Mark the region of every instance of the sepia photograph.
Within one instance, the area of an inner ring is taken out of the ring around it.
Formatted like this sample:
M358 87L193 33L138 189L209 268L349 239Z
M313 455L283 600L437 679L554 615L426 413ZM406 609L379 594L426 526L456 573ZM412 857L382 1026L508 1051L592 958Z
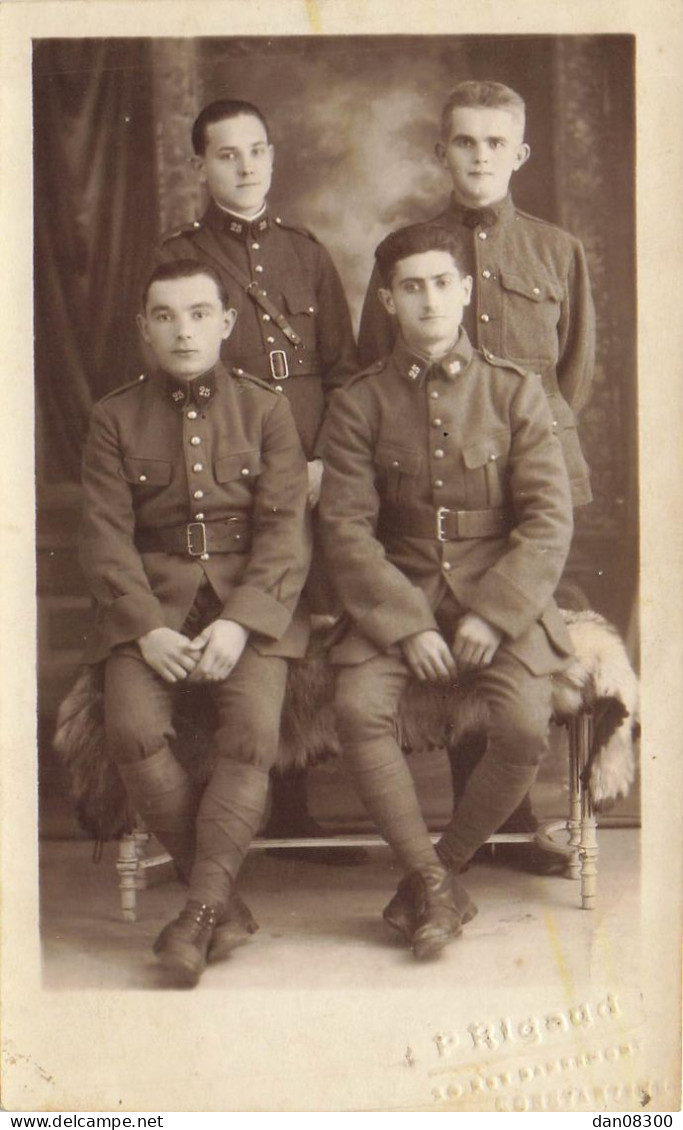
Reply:
M681 261L680 154L663 135L652 88L681 93L665 31L619 13L548 22L523 3L517 22L476 4L465 20L425 2L422 22L359 4L205 4L14 4L0 111L15 126L0 201L8 233L4 274L20 408L4 431L8 499L21 481L16 519L6 519L3 721L3 1108L18 1111L242 1111L663 1112L680 1110L680 518L680 337L671 288L662 290L659 220L666 215L674 278ZM670 183L641 175L669 154Z

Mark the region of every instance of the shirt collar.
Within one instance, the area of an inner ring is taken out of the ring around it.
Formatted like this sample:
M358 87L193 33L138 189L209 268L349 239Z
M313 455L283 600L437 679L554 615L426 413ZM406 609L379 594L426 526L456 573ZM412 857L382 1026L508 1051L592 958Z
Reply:
M473 349L465 330L461 327L459 338L452 349L444 356L436 361L431 361L416 353L400 337L396 343L393 353L393 359L400 376L408 382L421 386L429 372L454 380L471 360Z
M473 230L477 228L489 228L511 217L514 211L514 207L511 196L508 194L503 200L493 205L480 209L470 208L460 204L452 196L449 205L449 213L458 223Z
M263 236L271 227L271 223L266 203L258 215L250 218L238 215L220 206L212 199L205 215L206 222L216 231L223 233L240 242L257 239Z
M165 383L165 392L170 402L178 409L183 409L192 403L203 408L209 406L215 397L217 389L216 370L212 369L189 381L182 381L160 369L160 373Z

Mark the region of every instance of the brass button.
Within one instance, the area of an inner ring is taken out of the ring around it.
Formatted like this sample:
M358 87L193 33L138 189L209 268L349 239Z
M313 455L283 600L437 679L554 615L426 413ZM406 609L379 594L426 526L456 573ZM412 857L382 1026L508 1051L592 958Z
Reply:
M488 314L484 313L480 315L480 321L483 323L487 323L490 321L490 317Z
M441 426L442 424L442 419L438 417L432 421L432 426L437 427Z
M477 233L479 239L485 241L488 237L486 232L485 231L481 231Z
M434 400L439 398L439 392L436 390L431 390L429 393L429 397Z
M196 521L203 521L205 516L203 512L198 512L200 513L195 514L194 519Z
M261 245L257 242L253 242L250 247L254 250L259 250Z
M198 414L196 410L191 410L187 412L187 419L191 420L195 420L197 418Z
M190 444L193 446L197 446L201 444L201 437L200 437L196 435L192 436L190 440Z
M250 474L249 468L245 467L241 469L241 475L246 476Z
M452 564L448 562L444 562L443 566L443 570L446 572L450 572L452 568Z
M282 393L283 391L283 387L280 385L275 386L275 392Z
M398 467L401 465L400 464L399 460L393 460L391 465L394 467Z
M262 273L264 269L262 265L256 265L254 270L258 273Z
M267 343L272 344L276 341L275 340L274 337L270 336L269 335L266 339Z
M485 279L490 279L492 274L490 270L486 269L482 271L482 277Z
M209 553L204 553L200 555L200 559L203 561L207 561L211 558Z
M271 321L271 317L269 314L265 313L262 316L262 320L265 322L269 322Z
M140 474L138 478L138 482L145 483L147 480L147 476L144 474Z
M310 314L314 314L315 312L315 307L311 306L308 307L308 311Z
M444 458L444 453L443 449L436 449L433 454L436 459L440 459Z
M535 295L539 295L540 293L540 288L538 287L533 287L532 292Z
M444 484L443 480L437 478L434 482L434 487L438 489L438 488L442 488Z
M193 498L196 500L202 499L204 496L204 492L201 490L197 490L193 492Z
M489 456L489 461L496 461L497 457L497 455L493 453L492 452Z
M202 463L195 463L192 467L193 472L198 473L200 473L204 468Z

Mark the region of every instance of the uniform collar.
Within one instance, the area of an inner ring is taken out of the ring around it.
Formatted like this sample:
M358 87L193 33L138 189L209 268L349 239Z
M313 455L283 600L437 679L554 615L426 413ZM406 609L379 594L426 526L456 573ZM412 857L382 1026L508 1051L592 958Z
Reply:
M466 207L460 204L452 197L449 206L449 214L460 224L472 230L490 228L511 217L514 211L514 207L511 196L508 194L505 199L492 206L479 209Z
M472 358L473 349L465 330L461 327L459 338L454 347L443 357L436 361L430 361L411 350L402 338L398 339L393 352L393 360L400 376L407 381L422 386L427 374L444 376L452 381L463 370Z
M204 408L210 405L215 397L217 390L217 378L216 369L212 369L190 381L182 381L160 369L159 373L164 383L165 394L172 405L180 410L185 408L192 403Z
M212 199L204 216L205 221L214 231L225 234L239 242L245 242L261 238L271 227L271 223L266 205L259 215L251 219L237 215L221 207Z

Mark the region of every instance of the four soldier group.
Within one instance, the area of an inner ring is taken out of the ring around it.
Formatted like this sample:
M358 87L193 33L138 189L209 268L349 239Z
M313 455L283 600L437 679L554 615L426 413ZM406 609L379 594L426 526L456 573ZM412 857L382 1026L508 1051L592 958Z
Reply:
M572 505L590 501L587 469L578 443L575 412L586 400L593 358L593 313L581 244L558 228L518 211L509 196L510 176L528 159L522 99L500 83L463 82L445 105L437 155L452 177L453 201L441 217L391 233L380 245L361 321L358 358L344 292L330 257L314 236L273 216L266 201L274 159L267 124L253 104L225 100L204 108L193 126L194 163L211 199L205 215L159 243L137 321L153 361L149 375L111 393L95 407L84 457L82 561L98 610L87 660L104 664L107 743L136 808L173 857L188 887L185 909L159 934L154 951L177 983L194 985L209 961L221 960L257 926L234 888L242 861L264 818L271 767L275 763L288 660L306 654L310 611L344 610L348 630L329 656L337 671L335 708L344 761L368 810L406 874L383 916L405 936L417 958L432 957L454 938L477 910L456 876L489 836L524 804L547 744L552 674L566 663L572 649L553 597L563 574L572 534ZM466 670L488 704L487 740L459 753L476 768L454 783L454 816L434 849L393 727L397 703L407 679L444 680ZM173 753L173 701L180 687L204 683L216 706L216 764L206 788L197 791ZM306 810L299 779L274 828L287 829Z

